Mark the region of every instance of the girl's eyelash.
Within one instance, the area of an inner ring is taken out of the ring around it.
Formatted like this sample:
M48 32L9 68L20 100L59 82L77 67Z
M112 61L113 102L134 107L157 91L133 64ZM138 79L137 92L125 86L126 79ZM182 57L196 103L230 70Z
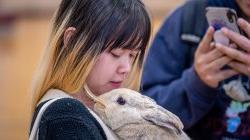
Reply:
M118 58L120 56L116 54L111 52L112 56Z
M118 58L122 55L121 54L117 52L113 52L111 51L110 53L113 57ZM137 56L138 52L136 53L132 53L128 54L131 56L129 57L135 58Z

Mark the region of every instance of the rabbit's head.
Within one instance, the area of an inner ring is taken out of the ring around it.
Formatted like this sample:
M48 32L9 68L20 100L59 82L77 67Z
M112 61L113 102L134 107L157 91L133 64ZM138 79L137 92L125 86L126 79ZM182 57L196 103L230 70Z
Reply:
M94 106L94 110L108 126L113 130L117 129L125 124L134 123L132 122L137 123L143 120L141 117L138 109L141 107L140 102L146 99L142 99L142 95L139 93L130 89L120 88L121 89L116 89L109 92L102 94L97 98L103 101L101 102L105 105L104 106L98 103L98 101Z
M116 89L109 92L103 94L98 97L99 101L100 99L104 105L102 105L97 102L94 107L95 112L99 115L104 122L113 130L115 130L125 125L130 124L136 124L140 123L149 124L155 124L169 129L173 129L178 132L184 127L178 117L161 107L157 105L155 101L150 98L139 93L133 90L128 89L124 88Z

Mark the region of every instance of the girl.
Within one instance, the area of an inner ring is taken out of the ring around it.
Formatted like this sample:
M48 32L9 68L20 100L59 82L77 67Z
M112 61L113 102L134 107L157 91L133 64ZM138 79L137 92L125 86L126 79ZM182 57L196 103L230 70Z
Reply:
M96 116L91 110L93 107L93 101L86 95L85 84L97 96L113 89L123 87L138 90L141 77L142 65L151 31L151 25L149 17L141 0L62 0L59 8L56 13L48 47L45 51L45 55L41 66L33 84L32 95L33 93L32 108L33 118L31 124L32 128L38 112L41 108L48 100L41 100L47 93L62 93L67 94L70 98L62 98L52 103L45 111L42 116L39 126L38 140L59 139L83 139L100 140L109 138L107 132L103 130L105 126L101 125Z

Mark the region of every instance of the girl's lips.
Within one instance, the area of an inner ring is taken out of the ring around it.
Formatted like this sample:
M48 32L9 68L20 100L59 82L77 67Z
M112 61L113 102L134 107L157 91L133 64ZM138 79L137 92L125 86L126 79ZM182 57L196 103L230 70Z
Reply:
M115 88L119 88L121 86L122 82L119 82L111 81L110 84L111 82L111 86Z

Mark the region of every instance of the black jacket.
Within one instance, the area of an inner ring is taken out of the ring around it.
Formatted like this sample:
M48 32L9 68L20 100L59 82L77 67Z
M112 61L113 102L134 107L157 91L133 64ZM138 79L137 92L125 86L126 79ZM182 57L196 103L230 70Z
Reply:
M41 121L39 127L39 135L38 133L39 140L105 140L106 138L105 134L102 128L98 122L96 120L90 113L86 107L80 102L75 99L65 98L56 101L49 106L44 113L41 119ZM31 126L33 126L34 120L35 119L38 112L44 104L46 101L38 105L38 106L35 111Z

